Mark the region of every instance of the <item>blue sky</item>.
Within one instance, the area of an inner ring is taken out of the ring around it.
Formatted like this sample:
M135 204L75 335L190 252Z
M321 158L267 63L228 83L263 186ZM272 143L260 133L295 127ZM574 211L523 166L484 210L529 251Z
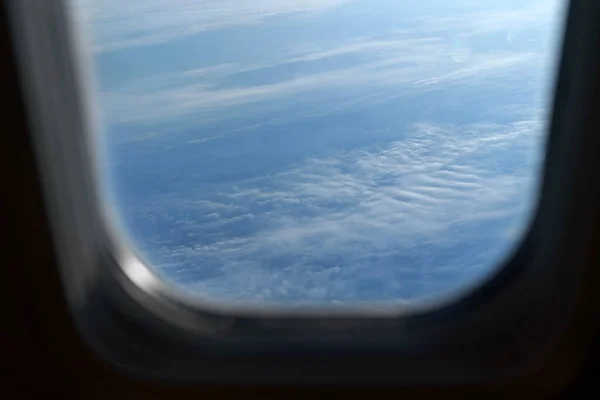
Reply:
M184 289L210 299L257 304L347 304L372 301L407 302L446 295L476 285L510 254L528 223L535 198L560 31L562 1L264 0L145 1L79 0L91 39L86 49L94 60L100 113L105 136L105 169L117 209L136 247L168 279Z

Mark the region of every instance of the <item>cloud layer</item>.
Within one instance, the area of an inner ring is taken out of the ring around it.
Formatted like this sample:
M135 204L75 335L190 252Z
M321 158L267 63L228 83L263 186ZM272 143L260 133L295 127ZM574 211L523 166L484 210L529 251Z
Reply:
M153 124L175 119L193 118L197 121L213 120L220 117L227 118L253 107L267 110L292 97L332 98L330 103L339 102L341 98L370 98L374 101L383 101L380 94L391 87L396 87L396 95L407 95L450 85L478 85L508 74L518 75L520 71L540 70L539 81L548 81L548 72L545 67L552 64L554 38L551 33L530 35L531 30L552 31L544 27L556 12L558 2L534 2L520 8L486 12L471 11L449 16L419 14L411 27L392 26L372 36L351 36L338 40L313 40L265 56L259 61L246 59L242 56L229 62L216 64L201 60L205 65L198 68L188 68L135 77L102 93L105 115L111 124ZM93 18L97 46L111 48L110 40L103 36L114 35L116 43L126 41L125 37L136 36L135 42L171 41L176 39L179 28L190 32L247 20L260 21L270 16L288 12L328 10L345 1L339 0L283 1L265 0L258 3L233 0L222 2L181 0L181 4L155 0L148 2L126 2L118 6L106 5L93 12L84 7ZM137 62L124 56L120 63L130 68ZM157 51L156 58L143 61L162 63L161 52ZM133 33L138 25L146 29L146 33ZM294 34L283 29L281 36ZM208 46L205 50L210 58Z
M324 92L329 95L341 90L356 90L364 95L394 85L407 95L414 94L415 90L426 90L441 84L461 84L472 85L491 78L498 73L514 73L520 69L539 67L541 60L539 55L506 51L500 51L487 54L473 54L469 60L459 65L450 62L446 44L436 39L397 41L400 43L366 43L354 44L353 48L363 56L367 55L368 45L388 53L380 59L317 73L295 76L288 79L266 84L223 87L216 73L229 69L230 65L219 65L210 70L188 71L182 76L174 77L173 84L166 88L156 88L151 81L140 87L121 88L118 92L106 93L105 98L109 115L114 123L137 122L153 123L192 115L196 117L214 115L215 111L259 103L269 107L265 102L302 94L316 95ZM262 66L248 66L238 69L235 73L267 68ZM327 56L320 54L312 54L304 57L314 59ZM207 79L193 80L200 75L210 75ZM351 50L338 49L338 54ZM282 66L289 63L284 61L277 66ZM160 86L165 84L165 80L160 80ZM332 50L327 54L337 54Z
M360 300L413 299L447 292L481 277L517 243L534 200L538 155L534 154L544 126L538 119L504 125L476 124L463 126L415 124L404 140L390 143L383 148L353 151L333 157L309 159L283 172L230 185L220 184L200 187L185 199L165 196L137 211L137 218L152 218L155 224L149 230L158 234L144 246L150 250L157 265L171 278L191 291L211 298L249 302L328 302L334 304Z
M251 1L229 0L146 0L142 1L128 0L80 0L76 2L82 9L87 21L94 25L93 29L97 36L95 49L99 52L111 51L163 43L207 31L231 26L253 24L261 22L267 18L285 14L296 13L317 12L343 3L349 0L255 0Z
M169 279L189 291L213 299L243 303L346 304L358 301L410 301L449 293L477 283L506 257L518 242L533 208L544 137L548 88L555 58L556 11L560 2L530 1L526 5L489 7L486 13L477 1L458 8L445 1L377 1L396 13L385 24L369 23L367 13L383 18L368 0L208 0L90 1L81 2L92 24L111 163L109 170L121 197L123 218L141 252ZM320 33L311 35L312 24L322 23ZM347 23L352 15L356 26Z

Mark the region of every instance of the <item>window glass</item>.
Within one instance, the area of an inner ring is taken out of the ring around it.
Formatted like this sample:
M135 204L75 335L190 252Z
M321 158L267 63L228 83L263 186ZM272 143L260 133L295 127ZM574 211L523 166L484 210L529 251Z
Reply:
M565 5L563 0L172 0L73 0L87 34L86 49L92 58L99 116L102 124L101 170L106 180L105 199L118 215L125 234L142 257L167 281L202 298L231 303L281 306L374 304L401 305L432 299L443 299L476 286L496 271L517 247L535 210Z

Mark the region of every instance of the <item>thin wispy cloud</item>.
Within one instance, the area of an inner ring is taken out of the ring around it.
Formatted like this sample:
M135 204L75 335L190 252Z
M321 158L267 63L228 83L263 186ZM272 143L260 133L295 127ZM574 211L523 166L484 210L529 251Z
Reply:
M458 26L469 27L464 30L463 35L467 37L502 30L508 34L538 27L550 20L564 8L564 4L559 1L538 0L534 1L525 2L519 7L511 9L506 9L494 8L468 13L468 19L464 19L465 15L425 16L418 17L416 21L417 29L423 32L434 33L439 33L453 30Z
M136 79L111 89L103 95L107 118L113 123L150 123L188 116L203 117L208 114L213 118L224 109L257 103L280 100L300 93L329 91L330 95L340 90L358 90L362 97L386 87L397 86L399 92L411 93L417 88L431 90L442 85L455 84L474 85L507 71L530 70L547 64L548 51L540 52L511 46L507 35L504 48L479 50L468 43L479 35L496 32L517 37L515 27L522 26L532 27L544 23L556 7L556 2L540 2L520 9L496 11L485 14L478 12L457 16L424 18L410 30L396 30L379 37L359 37L337 42L306 43L303 49L293 47L284 54L276 54L260 62L231 62L177 71ZM329 7L341 1L314 1L297 3L294 7L282 5L288 2L265 2L265 7L255 7L253 15L260 9L266 14L290 10ZM235 84L229 83L230 78L246 73L268 75L272 69L280 71L286 68L297 73L272 78L272 82ZM354 56L356 61L327 67L324 71L302 73L304 66L345 56ZM215 8L240 7L239 14L244 14L246 2L230 1ZM198 7L208 7L208 2L193 2ZM186 10L173 5L172 10ZM133 13L123 20L133 19ZM107 15L107 21L115 19Z
M164 43L204 32L227 27L262 23L277 15L310 13L330 10L335 7L355 0L258 0L254 1L230 0L71 0L85 19L94 35L94 47L97 52L104 52ZM463 30L462 37L468 37L504 29L509 37L524 29L530 29L544 23L561 9L561 2L541 0L527 3L516 9L494 9L482 11L471 11L454 15L416 15L410 29L396 28L396 32L415 37L424 34L443 34L454 31L459 27ZM434 11L437 4L433 3L428 7Z
M98 53L163 43L202 32L232 26L260 23L267 18L283 14L317 12L339 5L350 0L255 0L251 1L229 0L79 0L73 2L80 7L96 36L95 49Z
M356 88L370 91L396 84L399 91L412 89L428 85L459 83L471 84L486 79L492 74L505 72L519 68L531 67L540 61L540 57L530 53L502 52L472 55L468 61L460 64L454 63L449 59L444 45L425 38L421 43L403 53L398 50L398 46L393 46L395 54L380 59L318 73L290 77L289 79L269 84L225 87L221 88L214 75L210 76L211 80L195 80L196 76L187 72L187 79L177 78L177 83L164 87L164 81L159 81L163 87L153 88L151 81L148 86L124 88L104 94L108 117L115 123L130 122L142 122L149 123L163 121L170 118L209 113L222 109L270 100L283 99L291 95L308 92ZM218 73L233 68L228 65L198 72L201 76ZM248 71L248 67L240 71ZM263 68L256 65L255 69Z

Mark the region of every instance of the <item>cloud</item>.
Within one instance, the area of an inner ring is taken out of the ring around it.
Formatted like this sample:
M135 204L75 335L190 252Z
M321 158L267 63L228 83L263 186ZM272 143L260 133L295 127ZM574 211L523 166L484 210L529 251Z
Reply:
M95 51L103 52L163 43L203 32L230 26L255 24L263 22L269 18L284 14L317 12L326 10L354 0L258 0L252 1L232 0L73 0L87 23L92 25L92 30L95 35ZM530 27L544 21L562 5L559 1L532 1L525 5L513 10L501 9L489 9L484 12L476 11L441 17L437 15L416 15L414 24L408 33L412 35L426 33L443 33L463 26L467 36L503 29L507 29L514 33L525 26ZM423 9L435 10L439 5L434 3L428 4L424 3Z
M238 61L170 72L131 80L102 94L106 117L111 124L130 123L155 123L175 118L190 117L200 120L231 117L230 113L244 106L260 104L263 111L278 105L290 97L310 92L317 98L331 97L330 104L338 104L359 98L380 101L381 92L395 85L397 94L412 94L419 90L432 90L449 85L478 85L502 74L520 75L518 71L537 69L545 77L542 66L552 64L547 59L555 54L549 50L534 50L508 44L485 49L477 47L478 36L492 32L506 34L520 30L545 26L560 2L550 2L534 2L531 6L510 10L492 11L488 13L473 12L443 17L419 17L410 29L391 29L378 36L350 37L334 42L325 39L290 48L285 54L275 54L259 62ZM253 5L251 16L299 10L320 10L342 2L313 0L304 2L266 1L264 7ZM227 20L235 21L236 15L246 15L250 2L227 1L216 6L210 2L195 2L195 7L206 8L210 3L214 13L228 15ZM132 11L124 12L123 22L135 17L147 22ZM105 17L95 17L98 21L119 19L109 14ZM137 7L159 7L153 3L140 2ZM352 55L352 61L326 64ZM230 14L224 11L235 6L241 9ZM250 73L257 81L243 77ZM177 5L170 5L171 10L179 10ZM325 65L315 70L307 67ZM149 31L156 30L150 24Z
M123 210L140 248L168 278L188 290L213 299L250 303L350 303L360 300L411 301L445 293L476 283L516 244L533 206L544 121L524 105L523 93L541 88L552 52L528 44L515 46L518 29L548 24L548 10L537 3L532 8L422 18L408 27L391 27L374 35L308 42L249 63L243 56L219 65L208 60L196 68L186 67L134 78L102 93L104 112L111 127L143 133L132 153L115 147L115 158L123 157L123 184L138 189L136 175L152 181L150 193L135 193L136 204ZM178 1L170 3L151 0L91 10L101 52L167 42L208 30L234 25L262 23L267 17L289 13L320 11L344 3L340 0ZM264 167L272 158L285 157L287 148L313 139L310 125L294 132L294 113L326 125L323 115L350 117L335 126L345 129L355 115L347 110L355 105L392 104L391 99L430 93L434 95L414 97L436 109L429 117L400 116L388 126L376 118L386 118L389 110L367 116L374 123L346 134L344 141L360 136L376 139L360 142L357 147L325 143L329 148L318 156L301 149L295 159ZM505 96L509 88L520 101L501 109L480 111L474 102L499 94ZM476 86L480 88L474 99L456 99L473 115L438 116L454 108L441 103ZM259 130L253 140L219 140L242 131L251 135ZM119 62L135 67L135 59L122 54ZM224 129L215 129L205 122L228 121ZM181 123L192 127L178 138L169 134L181 131ZM233 118L248 115L256 118L249 124ZM489 119L480 122L460 123L469 117ZM266 124L281 135L281 141L264 128ZM489 115L498 116L501 123L490 123ZM390 135L378 135L377 128L390 131ZM171 145L182 151L165 151ZM516 33L505 40L506 31ZM336 147L353 150L335 152ZM414 118L428 119L416 124Z
M488 7L484 10L478 11L470 11L467 20L464 14L459 14L440 16L419 16L417 21L420 31L432 34L445 32L453 30L458 26L467 26L462 35L466 37L479 35L501 30L510 33L542 26L548 21L554 19L563 10L566 2L559 0L549 1L542 0L524 2L518 8L506 9Z
M163 43L202 32L230 26L259 23L267 18L283 14L315 12L339 5L349 0L256 0L250 1L228 0L80 0L75 2L79 7L86 21L90 24L95 35L95 51L102 52Z
M447 292L481 276L517 243L534 201L539 142L544 126L541 120L526 120L504 125L491 124L443 125L427 123L415 124L405 138L378 148L351 151L330 157L309 159L282 172L229 185L224 184L201 187L188 197L168 200L168 196L135 211L142 216L146 213L171 220L157 230L160 234L145 246L151 250L153 259L165 274L190 291L210 298L237 302L351 303L358 300L409 300ZM513 164L510 171L497 170L498 154L520 156L502 160ZM181 219L173 219L173 215L187 215ZM169 235L183 235L176 240Z
M155 88L151 85L123 87L118 90L105 93L103 99L106 109L105 114L112 123L129 123L133 122L154 123L177 117L206 115L218 110L280 99L307 92L318 93L329 92L324 95L329 96L340 90L358 90L363 95L397 84L399 93L413 94L416 88L444 84L477 84L498 73L506 73L521 68L534 66L540 62L538 55L502 51L486 54L474 54L467 62L459 64L449 62L445 45L430 39L409 40L412 47L394 43L389 46L390 54L377 60L354 64L322 72L296 76L284 80L266 84L223 87L215 76L210 76L211 80L192 80L196 77L230 69L228 64L198 71L186 71L186 79L173 80L173 85L166 86L165 80L156 81L163 87ZM355 47L365 49L368 45L362 44ZM247 67L235 73L251 70ZM385 48L379 41L377 47ZM314 55L306 57L322 57Z

